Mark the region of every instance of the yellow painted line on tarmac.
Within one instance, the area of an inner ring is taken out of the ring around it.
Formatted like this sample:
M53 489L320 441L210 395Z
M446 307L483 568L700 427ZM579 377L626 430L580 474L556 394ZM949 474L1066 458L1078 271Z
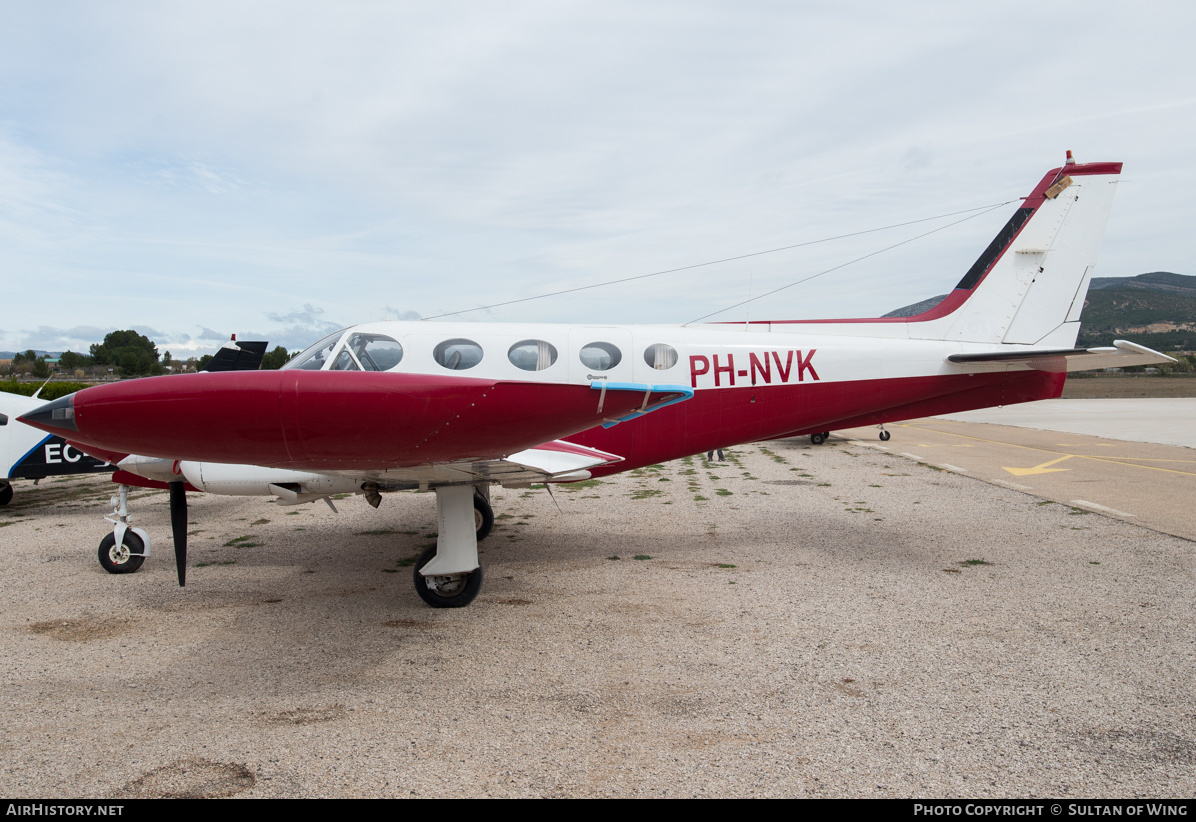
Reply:
M1050 468L1052 466L1077 455L1066 455L1041 464L1037 466L1028 468L1008 467L1001 466L1006 471L1016 476L1025 476L1065 471L1071 470L1069 469Z
M1161 462L1190 464L1196 467L1196 460L1184 460L1126 457L1119 458L1077 454L1065 454L1046 448L1029 446L943 431L911 424L899 423L900 427L921 431L932 431L939 434L993 444L1067 457L1072 457L1150 470L1189 476L1196 476L1196 470L1186 471L1152 465L1142 465L1141 462ZM1138 462L1127 462L1122 460L1138 460Z

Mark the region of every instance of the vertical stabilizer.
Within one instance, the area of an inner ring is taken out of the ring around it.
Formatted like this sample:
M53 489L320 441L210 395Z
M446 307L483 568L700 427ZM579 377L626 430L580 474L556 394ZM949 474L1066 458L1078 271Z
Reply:
M1073 345L1079 330L1079 318L1110 211L1112 200L1121 169L1121 163L1074 164L1070 163L1048 172L944 302L932 312L940 316L910 323L910 337L984 343L1009 343L1066 347Z

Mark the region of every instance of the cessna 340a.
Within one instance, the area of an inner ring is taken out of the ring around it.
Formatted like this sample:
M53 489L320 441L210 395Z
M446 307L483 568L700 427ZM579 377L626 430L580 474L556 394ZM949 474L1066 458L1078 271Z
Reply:
M1172 361L1164 355L1122 340L1110 348L1075 349L1079 319L1122 164L1068 163L1047 173L947 298L932 310L907 318L688 325L603 326L404 322L369 323L337 332L311 346L279 371L157 377L88 388L20 417L99 456L122 457L117 482L168 483L180 584L185 583L186 488L218 493L274 496L282 504L312 501L343 492L360 493L376 507L380 492L408 489L434 490L438 504L439 540L415 565L415 585L423 600L436 607L466 606L477 594L483 577L476 542L488 529L487 488L586 479L736 444L1057 397L1069 371ZM119 515L111 542L139 564L144 549Z

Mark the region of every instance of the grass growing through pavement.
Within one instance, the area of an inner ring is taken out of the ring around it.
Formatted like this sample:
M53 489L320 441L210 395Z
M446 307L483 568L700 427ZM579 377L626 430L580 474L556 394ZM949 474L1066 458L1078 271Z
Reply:
M251 541L254 538L248 535L234 538L225 543L224 547L250 548L255 547L259 547L261 543L255 543Z

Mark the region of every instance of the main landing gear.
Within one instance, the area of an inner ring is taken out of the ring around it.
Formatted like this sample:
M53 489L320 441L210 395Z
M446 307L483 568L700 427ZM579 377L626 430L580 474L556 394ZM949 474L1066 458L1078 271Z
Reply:
M820 445L826 442L830 435L830 432L815 433L810 435L810 442L814 445ZM890 440L891 434L882 425L877 426L880 430L879 435L880 440L886 442Z
M487 500L470 485L442 486L436 488L439 527L437 545L423 552L414 566L413 579L417 593L429 606L437 608L454 608L469 605L479 592L483 579L483 570L478 559L477 542L490 532L494 521L493 511Z
M7 480L0 480L0 506L5 506L13 499L14 493L12 486Z

